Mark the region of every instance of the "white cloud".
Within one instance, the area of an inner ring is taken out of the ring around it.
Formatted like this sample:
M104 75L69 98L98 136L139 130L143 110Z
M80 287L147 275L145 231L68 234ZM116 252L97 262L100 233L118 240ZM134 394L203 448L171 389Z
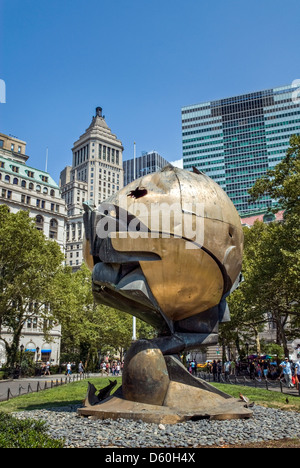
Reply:
M171 161L170 160L170 164L171 164L175 167L183 169L183 159L179 159L181 160Z

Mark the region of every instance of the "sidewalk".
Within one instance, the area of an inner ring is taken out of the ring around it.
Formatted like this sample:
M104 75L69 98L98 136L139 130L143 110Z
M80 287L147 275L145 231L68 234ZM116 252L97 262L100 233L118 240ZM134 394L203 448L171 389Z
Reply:
M88 381L88 379L97 377L107 377L111 379L115 378L117 376L109 375L109 376L96 373L92 373L84 374L80 380L80 376L77 372L69 376L62 374L56 374L48 376L29 377L16 379L2 380L0 382L0 402L5 401L12 398L32 392L36 392L54 386L67 383L71 383L77 381L84 380Z

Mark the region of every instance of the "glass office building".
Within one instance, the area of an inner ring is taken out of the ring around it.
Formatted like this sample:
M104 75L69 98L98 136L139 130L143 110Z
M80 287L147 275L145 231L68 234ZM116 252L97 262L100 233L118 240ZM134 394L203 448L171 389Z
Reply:
M295 134L300 135L300 100L296 96L297 92L294 85L281 87L190 106L182 108L183 167L189 171L194 166L217 182L226 192L231 199L241 215L249 212L266 210L272 205L272 201L268 196L253 204L248 204L249 198L248 191L257 179L263 175L267 170L272 169L282 160L286 153L291 135Z
M156 172L165 167L169 162L161 156L155 150L150 152L143 152L141 156L136 158L134 163L134 159L131 159L123 161L124 179L124 186L125 186L132 182L132 181L148 174Z

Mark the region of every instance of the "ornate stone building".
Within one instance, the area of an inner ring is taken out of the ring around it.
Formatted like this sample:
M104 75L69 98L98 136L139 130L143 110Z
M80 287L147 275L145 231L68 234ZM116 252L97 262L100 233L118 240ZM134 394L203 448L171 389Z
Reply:
M96 207L103 201L112 195L123 187L123 174L122 157L123 147L121 141L113 134L108 126L102 113L102 107L96 107L96 115L92 118L92 122L85 132L74 144L72 151L73 155L72 166L68 166L61 172L60 179L60 185L63 198L67 205L67 212L68 218L66 230L66 263L75 270L79 268L83 261L82 254L83 234L83 209L82 204L87 201Z
M65 203L61 196L59 187L47 172L28 166L27 162L29 157L26 153L26 142L0 133L0 205L5 204L13 214L21 210L28 210L30 217L35 219L37 229L42 230L47 239L52 239L58 243L64 253L65 246L65 227L67 216ZM43 331L44 325L44 320L37 316L33 318L31 314L23 330L21 344L27 352L34 353L35 360L49 361L53 364L58 364L60 356L60 350L61 330L58 324L51 324L50 341L46 341ZM5 349L0 337L0 367L5 361ZM2 329L2 335L9 340L9 333Z

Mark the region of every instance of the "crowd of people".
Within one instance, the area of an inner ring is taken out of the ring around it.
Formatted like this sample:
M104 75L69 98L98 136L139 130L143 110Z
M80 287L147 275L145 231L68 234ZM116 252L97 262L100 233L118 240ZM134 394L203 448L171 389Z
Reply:
M247 362L237 361L232 361L228 360L223 363L219 360L214 360L207 363L208 370L213 376L214 381L221 381L221 374L225 374L225 380L231 375L235 376L248 375L252 379L257 378L260 382L263 378L273 380L277 380L284 379L286 385L290 388L294 386L299 390L300 376L300 359L293 363L287 356L280 364L269 359L260 359L248 360Z
M101 375L110 375L117 376L121 375L122 369L123 371L124 362L118 361L111 361L108 360L101 362L99 370ZM78 365L78 373L83 375L85 371L84 366L82 360ZM69 362L66 367L67 369L67 373L68 375L72 374L72 368L76 365L73 365Z
M118 361L110 361L112 362L107 361L101 363L101 370L100 370L102 374L106 374L108 375L110 374L114 376L118 376L120 375L122 371L124 366L124 362Z
M207 371L213 375L213 380L217 382L221 382L221 375L223 374L226 380L231 376L249 375L251 379L258 379L260 382L263 378L271 380L279 380L283 379L289 388L296 387L299 391L300 381L300 355L298 361L294 362L287 357L279 364L269 359L249 359L246 361L227 360L223 362L220 360L207 361ZM121 375L124 365L124 361L112 360L114 361L105 360L100 365L100 374L107 375L117 376ZM199 370L199 366L196 360L192 359L187 361L187 369L193 375L197 376L197 371ZM50 375L50 363L46 362L41 370L42 375ZM66 374L70 376L75 365L69 362L66 366ZM82 375L85 371L82 361L78 365L78 373Z

